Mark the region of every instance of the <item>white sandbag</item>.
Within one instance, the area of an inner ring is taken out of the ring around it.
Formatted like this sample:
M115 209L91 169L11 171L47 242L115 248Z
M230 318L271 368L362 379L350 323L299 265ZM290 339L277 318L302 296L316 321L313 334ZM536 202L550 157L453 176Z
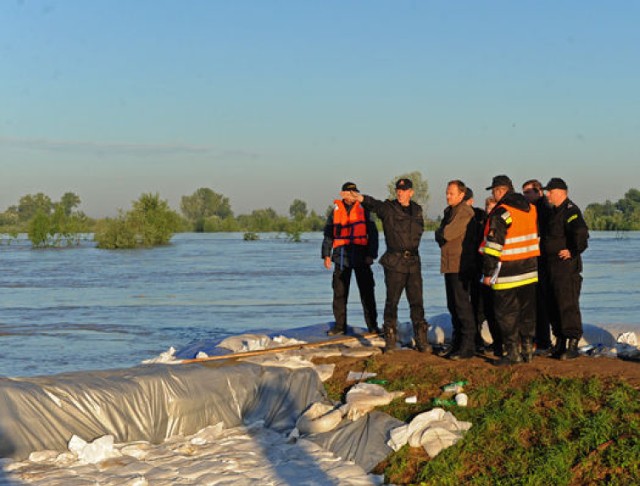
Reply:
M383 406L388 404L393 400L403 395L403 392L388 392L381 386L376 384L360 383L354 386L348 391L346 396L347 414L349 419L355 420L369 412L378 406Z
M334 429L342 421L343 415L342 410L330 404L320 402L316 402L309 407L298 419L296 423L296 427L301 434L312 434L326 432Z
M230 350L233 352L244 352L255 351L292 345L307 343L293 338L288 338L282 335L271 338L264 334L243 334L241 335L228 337L219 343L217 347L219 347Z
M420 414L413 419L410 424L401 426L392 430L387 445L396 451L408 443L412 447L422 446L431 457L435 457L440 451L452 445L463 436L463 433L470 429L472 424L468 422L458 421L453 414L441 408L435 408L427 412Z
M376 355L380 355L382 352L380 348L371 346L370 347L366 347L362 347L354 348L349 348L343 349L341 353L343 357L362 358Z

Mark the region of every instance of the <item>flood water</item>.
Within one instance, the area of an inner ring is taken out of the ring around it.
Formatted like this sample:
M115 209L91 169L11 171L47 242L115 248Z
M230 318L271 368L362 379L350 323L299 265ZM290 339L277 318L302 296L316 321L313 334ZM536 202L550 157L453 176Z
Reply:
M179 350L194 340L216 338L257 329L281 330L332 321L331 300L331 272L324 269L320 255L321 233L304 234L302 243L294 243L273 234L262 234L260 240L244 242L240 233L227 234L177 234L169 246L151 249L116 251L98 250L88 241L74 248L34 250L25 240L0 245L0 376L29 376L71 371L128 367L155 356L173 346ZM581 303L584 323L625 325L630 330L640 332L640 233L593 232L585 256L584 284ZM421 246L427 317L446 312L443 279L439 272L439 251L431 232L426 232ZM349 324L364 326L355 281L350 298ZM380 315L384 305L384 281L381 267L375 263L376 295ZM400 320L409 321L408 307L403 297L399 314Z

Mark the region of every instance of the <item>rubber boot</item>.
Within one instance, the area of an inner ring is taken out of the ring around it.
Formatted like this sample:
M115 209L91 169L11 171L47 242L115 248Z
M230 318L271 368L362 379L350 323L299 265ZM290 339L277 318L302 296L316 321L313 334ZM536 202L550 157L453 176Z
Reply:
M566 351L560 355L559 359L561 360L574 359L580 356L578 349L578 345L579 339L569 339Z
M530 363L533 359L533 340L530 338L524 338L522 344L522 358L525 363Z
M384 335L385 345L384 352L385 354L392 353L397 350L397 334L396 329L385 325L384 328Z
M428 323L424 322L419 323L413 323L414 336L416 348L419 352L424 353L431 353L432 349L428 341L427 336Z
M550 356L551 357L557 359L561 359L561 356L566 352L567 348L567 342L566 338L562 337L557 337L556 340L553 350Z
M506 354L496 363L496 366L509 366L520 363L522 362L522 358L519 352L517 344L509 344L505 346L506 350Z

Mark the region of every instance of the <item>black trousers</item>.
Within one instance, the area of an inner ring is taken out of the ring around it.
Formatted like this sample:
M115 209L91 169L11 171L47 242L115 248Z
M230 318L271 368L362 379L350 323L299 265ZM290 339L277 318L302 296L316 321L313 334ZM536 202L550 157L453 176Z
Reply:
M423 285L422 276L420 270L409 273L396 272L385 268L386 299L384 313L384 325L385 329L389 328L393 330L397 330L397 311L399 302L403 291L405 290L410 309L410 317L413 324L416 325L425 323L423 297Z
M510 289L498 290L493 291L494 310L495 318L501 333L503 346L508 350L516 348L519 342L523 339L533 340L535 332L536 318L536 286L534 283Z
M375 285L373 274L370 265L360 266L355 268L347 267L341 269L337 264L334 269L332 285L333 287L333 311L336 324L335 325L336 329L341 330L346 330L347 320L347 307L352 271L355 272L356 281L358 286L366 324L369 331L375 330L377 326L377 314L374 289Z
M578 261L570 260L549 264L549 272L547 281L549 289L549 317L554 333L558 338L579 339L583 333L581 313L579 306L579 299L581 291L582 279L578 266Z
M471 291L472 279L461 274L457 273L444 273L447 306L452 319L453 333L453 347L464 352L469 352L474 351L477 329L471 297Z

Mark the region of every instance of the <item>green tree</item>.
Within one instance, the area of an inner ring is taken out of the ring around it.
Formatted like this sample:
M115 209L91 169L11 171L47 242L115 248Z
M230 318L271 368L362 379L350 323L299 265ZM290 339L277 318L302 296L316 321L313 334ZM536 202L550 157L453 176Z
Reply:
M40 192L34 195L30 194L21 197L18 206L18 213L20 221L27 222L36 215L36 213L41 212L45 215L49 215L53 208L53 204L51 198L43 193Z
M412 181L414 193L413 200L422 206L425 215L427 211L428 203L430 197L428 181L425 179L420 171L413 171L413 172L401 174L389 182L387 186L389 191L389 199L396 199L395 188L396 181L401 178L407 178Z
M48 245L49 237L52 232L51 227L51 219L49 215L40 210L29 220L28 231L28 236L34 247L44 247Z
M61 198L58 204L63 208L64 215L69 216L72 214L73 210L79 206L81 202L80 197L76 194L72 192L66 192Z
M159 194L143 193L138 200L134 201L132 209L126 213L121 212L117 218L105 220L96 230L94 238L98 244L98 248L113 249L145 247L149 247L168 244L174 233L180 224L180 217L175 211L171 210L166 200L161 200Z
M213 215L223 219L234 216L228 198L208 188L199 188L190 196L182 196L180 208L183 214L194 226L195 231L202 232L204 229L205 220Z
M292 203L289 208L289 213L292 218L297 221L300 221L307 217L308 211L306 202L299 199L295 199Z

